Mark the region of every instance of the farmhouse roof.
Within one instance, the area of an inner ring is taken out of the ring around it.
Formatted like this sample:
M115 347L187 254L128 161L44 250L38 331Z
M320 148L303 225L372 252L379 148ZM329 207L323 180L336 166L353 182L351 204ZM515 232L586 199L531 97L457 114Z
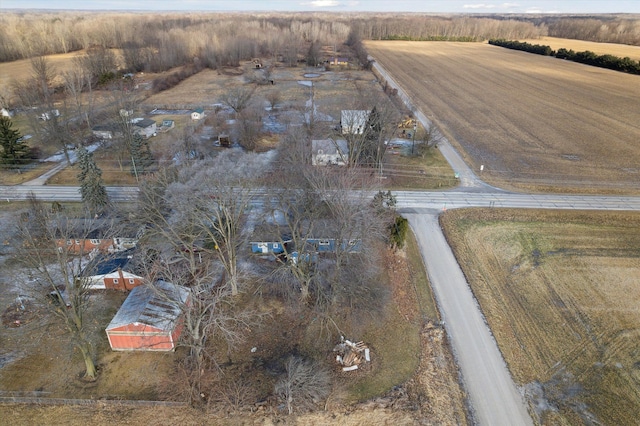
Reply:
M87 265L82 272L82 277L101 275L105 275L116 271L119 269L124 269L133 257L132 255L133 249L130 249L119 253L116 256L112 255L100 255L96 257L90 262Z
M155 124L155 121L147 118L143 118L135 121L134 124L135 125L142 128L146 128L151 126Z
M312 140L312 147L313 153L318 153L322 149L322 153L331 155L338 154L344 155L348 154L348 145L346 139L338 139L334 140L330 138L328 139L316 140Z
M131 324L143 324L161 330L173 330L175 324L182 312L181 306L187 302L190 292L188 288L159 280L153 285L135 287L131 292L107 327L107 331Z
M204 108L197 108L192 111L193 112L201 114L204 113Z

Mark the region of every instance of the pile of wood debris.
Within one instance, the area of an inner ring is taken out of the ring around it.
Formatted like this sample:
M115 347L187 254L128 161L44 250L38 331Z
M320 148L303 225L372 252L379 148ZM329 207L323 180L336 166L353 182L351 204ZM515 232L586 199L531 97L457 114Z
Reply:
M336 361L343 366L342 371L350 371L357 370L359 365L363 363L370 362L370 349L362 341L355 343L350 341L341 336L341 342L334 347L333 351L338 353L336 356Z

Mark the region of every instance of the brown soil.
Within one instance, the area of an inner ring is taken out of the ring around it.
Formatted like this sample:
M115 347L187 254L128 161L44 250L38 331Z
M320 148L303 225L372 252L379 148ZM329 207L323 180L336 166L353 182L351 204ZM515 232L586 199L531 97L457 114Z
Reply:
M476 171L484 164L483 179L496 186L532 191L639 193L638 181L640 158L640 111L636 107L640 92L639 76L627 74L479 43L367 41L366 45L372 55L402 87L419 109L432 119L447 138L461 151L466 162Z

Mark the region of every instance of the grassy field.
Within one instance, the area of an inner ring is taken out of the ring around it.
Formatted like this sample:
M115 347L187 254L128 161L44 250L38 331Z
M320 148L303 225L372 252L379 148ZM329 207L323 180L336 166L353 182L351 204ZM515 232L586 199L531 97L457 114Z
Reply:
M551 37L542 37L538 39L529 39L519 40L535 44L547 45L556 51L561 48L571 49L577 52L586 51L591 51L599 55L609 54L623 58L628 57L637 61L640 60L640 46L634 46L611 43L599 43L580 40Z
M273 85L269 84L257 85L247 83L261 75L261 70L254 70L252 62L245 62L240 67L230 69L226 72L206 69L183 81L175 87L151 96L145 100L144 105L149 109L160 107L201 106L207 109L220 102L221 96L233 88L244 87L248 89L255 88L252 98L254 104L267 107L267 95L271 92L278 92L281 100L280 107L303 110L311 95L311 87L298 83L302 81L312 82L317 111L338 121L341 109L355 108L359 100L358 96L345 96L346 93L355 93L357 83L369 90L382 91L371 73L366 71L332 72L317 73L317 70L303 67L273 67L270 78L274 81ZM314 77L306 77L309 75L317 75Z
M640 335L640 311L637 306L640 295L640 217L637 213L613 213L495 210L451 210L441 218L446 233L516 382L525 387L544 424L637 424L640 413L640 350L636 341ZM591 415L597 422L587 421Z
M0 63L0 93L10 88L13 81L23 81L33 76L31 59L22 59L22 60ZM45 56L53 72L56 76L52 82L55 86L63 84L63 80L61 76L64 72L72 70L75 66L74 62L76 57L84 56L86 52L83 50L62 54L54 54ZM116 60L122 62L121 51L118 49L111 49L116 56Z
M5 63L0 63L0 91L8 89L14 80L20 81L32 76L32 68L30 59L24 59ZM71 52L73 53L51 55L45 56L50 64L55 70L57 74L62 74L63 72L71 70L74 66L74 58L85 53L83 52ZM62 79L53 81L56 83L61 83Z
M640 96L640 77L579 64L478 43L410 42L366 42L367 49L406 91L418 108L434 121L451 142L461 151L466 161L477 171L484 164L483 179L502 188L532 191L639 193L640 163L640 111L637 107L637 100Z

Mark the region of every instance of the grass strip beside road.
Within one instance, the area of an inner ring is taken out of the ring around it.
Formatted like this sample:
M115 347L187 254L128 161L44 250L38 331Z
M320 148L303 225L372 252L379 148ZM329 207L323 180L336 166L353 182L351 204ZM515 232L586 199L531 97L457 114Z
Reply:
M385 393L395 386L405 383L415 372L420 361L420 334L423 322L428 320L439 321L439 315L418 247L413 234L409 233L403 253L398 255L397 264L391 266L388 272L390 281L394 281L392 302L388 304L385 320L376 327L371 329L363 338L365 342L371 345L374 362L381 363L375 374L370 375L356 376L350 389L353 400L362 401Z

